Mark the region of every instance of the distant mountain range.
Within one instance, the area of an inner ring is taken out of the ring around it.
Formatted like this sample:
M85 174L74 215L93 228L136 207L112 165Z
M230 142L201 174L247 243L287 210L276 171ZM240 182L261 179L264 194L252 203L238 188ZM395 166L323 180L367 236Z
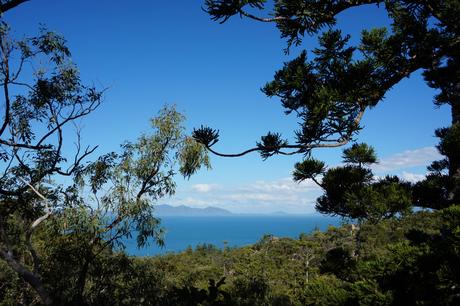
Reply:
M203 208L195 208L183 205L177 206L164 204L160 205L155 205L155 214L158 216L221 216L256 216L260 215L269 216L286 216L291 214L282 211L271 212L263 213L234 213L224 209L216 207L211 206Z
M223 209L215 207L198 208L194 208L183 205L177 206L173 206L164 204L162 205L155 205L155 211L156 215L161 216L223 216L234 215L230 211Z

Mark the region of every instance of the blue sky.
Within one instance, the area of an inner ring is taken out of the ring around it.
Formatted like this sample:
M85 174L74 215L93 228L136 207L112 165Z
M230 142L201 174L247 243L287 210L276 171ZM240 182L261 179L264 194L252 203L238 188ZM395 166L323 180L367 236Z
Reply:
M102 107L83 122L83 137L87 144L99 144L98 155L115 149L125 140L132 140L149 129L149 120L165 103L174 104L186 115L188 131L203 124L220 130L221 140L216 146L222 152L236 152L252 146L267 131L276 131L291 139L297 122L295 117L285 116L278 100L265 97L260 89L286 61L296 56L303 48L310 49L316 45L316 38L306 38L301 48L294 49L287 57L283 52L285 43L274 26L236 18L222 25L214 22L201 10L202 1L146 1L32 0L5 15L17 37L35 34L40 23L65 36L84 81L102 87L109 87ZM290 177L294 163L302 157L274 157L264 162L255 154L237 159L212 157L213 170L200 172L188 181L179 178L176 196L161 202L201 207L211 205L229 209L235 212L268 212L282 210L294 213L310 213L314 211L314 200L321 192L309 182L300 185L293 183ZM449 108L436 109L432 102L433 93L417 73L396 86L377 107L367 112L363 120L364 129L357 139L376 147L381 163L375 167L376 174L395 173L411 180L419 179L430 161L436 158L434 128L449 125ZM340 15L338 25L344 32L352 35L352 42L358 41L360 31L365 28L385 25L388 21L383 11L375 6L367 6ZM318 150L314 155L331 165L340 163L341 150Z

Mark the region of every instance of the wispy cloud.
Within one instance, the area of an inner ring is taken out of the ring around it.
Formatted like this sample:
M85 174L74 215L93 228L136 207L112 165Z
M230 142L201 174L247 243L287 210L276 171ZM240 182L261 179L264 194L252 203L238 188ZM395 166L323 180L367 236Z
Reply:
M280 193L289 192L305 192L312 189L317 189L318 187L314 182L310 180L299 183L294 182L291 178L284 178L279 180L273 181L263 181L261 180L249 185L242 188L244 190L248 189L252 191L265 192L282 192Z
M314 201L321 192L320 188L316 186L313 182L303 182L299 184L295 182L290 178L283 178L283 179L271 181L258 181L244 185L230 186L223 186L215 184L198 184L192 185L189 191L185 190L178 191L178 196L171 199L171 204L182 204L196 207L215 206L242 213L267 213L281 210L293 213L309 213L314 212Z
M413 150L407 150L389 157L381 159L378 164L373 165L372 168L375 172L384 172L397 170L401 170L413 167L426 166L430 164L434 160L442 158L435 147L425 147Z
M218 190L220 187L220 185L216 184L196 184L191 187L195 192L204 193L206 193L210 192L214 190Z
M316 199L324 191L310 180L300 183L295 183L291 177L268 181L261 180L245 184L232 185L201 183L179 189L176 196L171 199L170 204L177 205L181 204L196 207L216 206L240 213L268 213L281 210L292 213L313 213ZM417 182L424 178L424 174L411 168L427 166L431 161L441 158L435 147L425 147L413 150L409 150L381 159L379 163L372 167L378 178L388 173L397 174L406 181Z

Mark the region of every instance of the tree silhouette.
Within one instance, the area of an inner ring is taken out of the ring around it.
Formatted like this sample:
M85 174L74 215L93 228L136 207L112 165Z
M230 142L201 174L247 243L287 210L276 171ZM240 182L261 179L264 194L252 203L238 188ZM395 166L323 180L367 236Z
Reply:
M262 89L267 96L279 98L287 114L294 113L300 121L294 141L289 141L276 132L270 132L254 147L237 154L222 154L214 148L219 139L219 132L206 126L195 130L193 136L217 156L236 157L257 151L264 158L279 154L301 154L308 158L314 148L343 146L352 141L361 128L360 123L364 113L382 101L389 90L416 71L421 70L426 84L438 91L433 100L436 105L450 105L453 124L436 132L441 139L440 150L447 158L442 162L434 165L434 172L438 171L441 164L447 172L442 178L437 173L429 177L424 187L420 186L420 192L428 187L446 195L444 202L452 203L459 200L460 164L459 144L460 140L460 28L456 18L460 13L460 5L457 0L437 1L412 0L386 1L359 0L355 1L341 0L295 1L275 0L272 5L263 0L205 0L204 9L213 20L223 23L236 15L258 21L275 24L283 38L287 40L286 53L292 45L301 46L305 35L318 35L319 47L309 51L304 50L298 57L286 63ZM344 11L368 4L377 5L386 11L392 23L387 27L369 29L362 32L360 43L350 46L349 37L335 27L337 15ZM424 206L440 206L435 202ZM449 183L439 185L444 179ZM257 14L264 14L271 17L262 17ZM425 202L420 195L419 203Z

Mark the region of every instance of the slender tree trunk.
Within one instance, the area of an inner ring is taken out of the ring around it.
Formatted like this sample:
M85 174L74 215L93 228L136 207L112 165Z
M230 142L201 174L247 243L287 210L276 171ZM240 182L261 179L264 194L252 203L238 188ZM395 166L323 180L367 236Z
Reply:
M358 258L361 256L361 252L362 244L361 238L362 222L360 221L358 221L357 225L352 224L352 232L356 231L355 236L355 248L353 256L357 258Z
M456 100L451 104L452 120L452 126L456 125L459 126L460 124L460 81L458 85L459 89L459 95ZM451 168L452 168L450 173L453 175L458 174L458 173L460 169L460 152L452 152L452 157L448 157L452 159Z
M93 254L92 250L93 250L91 246L88 250L84 259L84 263L82 268L80 271L79 276L77 282L77 294L75 298L75 301L77 305L85 305L84 298L84 292L89 266L90 265L93 258L92 256Z
M452 120L452 125L460 123L460 97L459 95L456 100L452 102L451 106ZM458 85L457 83L458 90L460 95L460 81Z
M448 159L449 157L449 175L452 179L453 185L453 189L450 196L451 200L456 201L460 201L460 152L449 152ZM460 128L460 80L457 81L456 88L456 95L451 103L452 123L452 128L458 131ZM460 139L455 139L454 135L454 141L460 141Z
M36 291L40 298L43 304L48 305L53 305L53 300L50 295L48 291L45 287L40 277L29 270L18 262L10 253L0 249L0 257L4 259L11 268L26 282Z
M306 263L306 282L308 285L309 281L309 272L310 264L310 260L307 256Z

